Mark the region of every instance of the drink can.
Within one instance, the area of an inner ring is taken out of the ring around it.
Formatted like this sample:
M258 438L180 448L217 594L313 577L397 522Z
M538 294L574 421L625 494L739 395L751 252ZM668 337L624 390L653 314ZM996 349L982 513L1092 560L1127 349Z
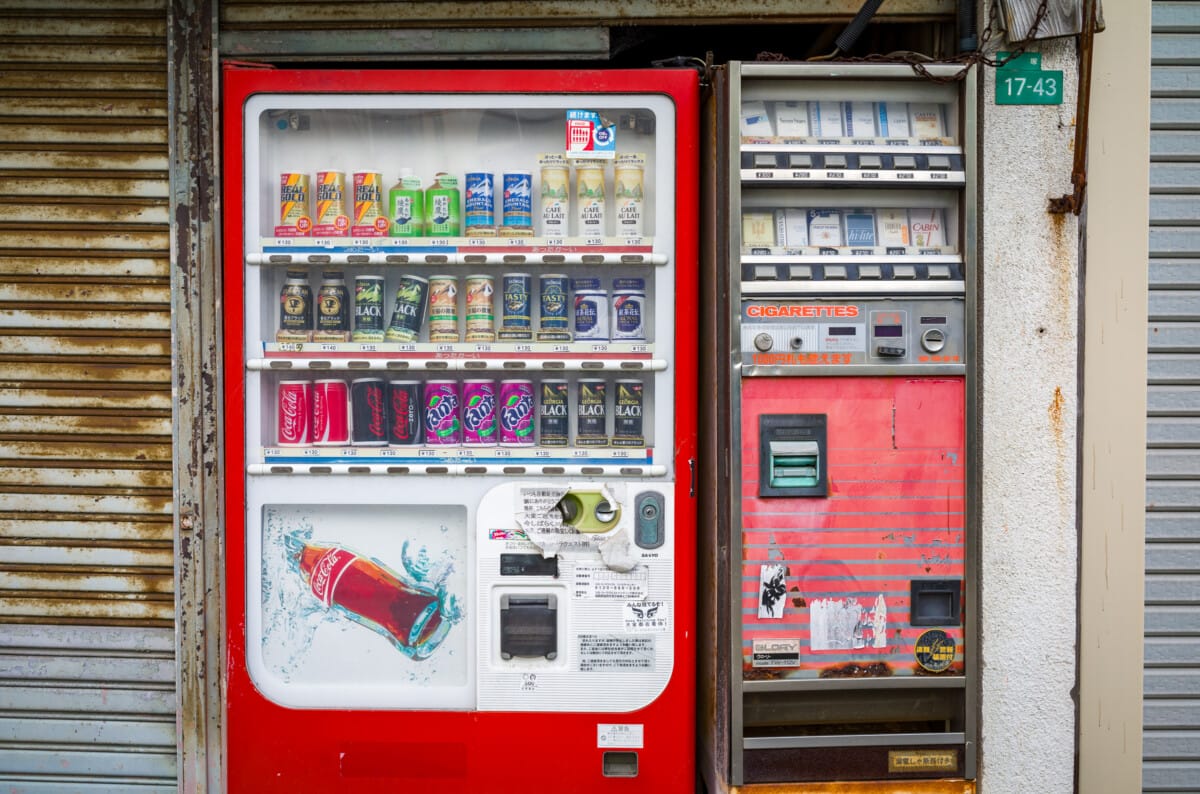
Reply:
M497 430L496 383L491 380L465 380L462 389L462 443L466 446L495 446L497 442Z
M458 342L460 338L458 318L457 277L450 275L434 275L429 280L428 316L429 338L430 342Z
M560 239L567 237L570 200L569 195L569 174L567 158L562 154L543 154L539 158L541 180L540 201L540 214L542 226L542 235L547 238Z
M576 446L608 446L607 427L607 383L602 379L582 379L578 381Z
M396 294L391 320L385 333L385 341L394 342L412 342L418 339L425 317L429 287L429 281L422 277L410 274L403 274L400 279Z
M373 171L358 171L353 174L354 194L354 218L351 228L351 235L361 237L385 236L388 232L389 220L384 211L382 173Z
M279 329L276 335L276 342L300 342L309 341L312 337L314 315L312 293L305 270L288 270L286 280L280 294L280 306Z
M570 282L567 276L562 274L547 274L540 277L539 282L540 304L539 331L539 339L546 341L570 340L568 313L569 296L568 292Z
M462 431L460 417L460 388L457 381L431 381L425 382L423 404L425 436L425 444L438 446L457 445L462 442Z
M351 327L349 296L342 271L330 271L323 272L323 279L318 292L316 326L313 336L314 341L325 342L343 342L349 339Z
M348 444L350 440L349 413L349 391L346 381L331 379L315 381L313 387L312 412L313 444L331 446Z
M600 279L592 278L575 279L573 284L574 290L574 335L576 340L592 340L607 341L609 337L609 312L607 291L600 289Z
M643 431L644 385L640 380L623 380L615 381L613 446L630 447L645 447Z
M313 229L313 236L348 236L350 227L350 219L346 212L345 195L345 173L341 171L325 170L317 172L316 199L316 210Z
M604 238L606 224L605 160L581 159L576 161L576 194L578 201L577 211L578 215L578 235L588 239Z
M396 237L421 237L425 230L424 193L418 178L413 175L411 169L405 168L400 170L400 176L396 184L391 187L388 194L389 226L389 235Z
M530 294L532 282L531 274L521 273L509 273L502 276L503 308L500 338L505 339L526 340L531 338L532 319Z
M310 179L307 173L288 172L280 175L280 224L273 229L275 237L308 236L312 230L312 218L310 212Z
M435 180L425 193L426 232L428 236L441 237L449 236L453 237L461 235L461 199L457 178L443 172L435 174Z
M643 236L644 184L645 154L618 154L614 163L614 197L616 216L616 236L626 238Z
M644 341L646 337L644 324L645 318L646 299L643 279L637 278L617 279L613 281L613 291L611 317L611 335L613 340Z
M380 342L384 341L383 305L384 277L371 275L355 277L354 326L351 337L353 342Z
M532 174L528 171L511 171L503 173L502 224L501 233L512 236L532 235Z
M494 300L494 277L487 275L472 275L465 278L466 342L492 342L496 340Z
M568 385L566 380L543 380L540 384L539 417L539 442L541 446L567 446L569 442L569 420Z
M532 382L527 380L506 380L501 382L499 411L500 439L501 446L529 446L534 444L534 394Z
M278 403L277 430L277 444L282 447L309 446L312 442L312 403L313 385L311 381L297 380L286 380L279 383L277 394Z
M388 441L387 393L382 378L360 378L350 381L350 439L355 446L368 447L383 447Z
M466 172L464 181L465 233L469 236L491 236L495 234L495 209L494 178L492 174L487 172Z
M387 384L388 402L388 446L397 447L415 447L423 441L421 430L423 426L421 419L421 384L414 380L394 380Z

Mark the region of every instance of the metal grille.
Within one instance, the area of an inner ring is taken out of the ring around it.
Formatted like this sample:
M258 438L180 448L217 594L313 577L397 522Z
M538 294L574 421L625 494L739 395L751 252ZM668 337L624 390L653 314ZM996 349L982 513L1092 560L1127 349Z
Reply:
M170 336L165 0L14 0L0 9L0 625L0 785L16 790L175 791L174 609L172 575Z
M1200 2L1156 2L1152 5L1151 184L1150 209L1147 501L1143 789L1147 792L1197 792L1200 779L1200 33Z

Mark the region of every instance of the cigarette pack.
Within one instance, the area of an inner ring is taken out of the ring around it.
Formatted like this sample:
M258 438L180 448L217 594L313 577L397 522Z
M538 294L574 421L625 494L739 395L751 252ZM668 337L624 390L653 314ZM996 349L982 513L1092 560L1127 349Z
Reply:
M875 212L871 210L854 210L846 212L845 221L847 244L853 247L874 247L876 243L876 219Z
M844 135L841 103L834 101L812 101L808 103L810 127L813 135L820 137L840 137Z
M907 209L882 208L877 211L876 215L878 230L878 244L884 246L910 246L910 241Z
M935 103L909 103L912 136L921 139L940 138L945 137L945 126L942 106Z
M770 137L774 134L765 103L761 101L744 101L741 106L740 132L742 136L763 137Z
M944 214L942 208L931 208L927 209L912 209L908 212L912 244L919 247L934 246L941 246L946 244L946 237L944 221Z
M775 120L778 137L793 138L802 138L810 136L809 116L808 103L804 101L781 101L775 103Z
M743 212L742 225L742 247L771 247L776 245L775 230L773 213L769 211Z
M875 137L876 131L873 102L844 102L845 135L849 137Z
M815 246L834 247L843 246L843 241L841 223L841 210L827 210L809 210L807 214L809 244Z
M878 127L880 136L887 138L910 138L909 112L907 103L901 102L879 102L877 106Z
M808 246L808 222L806 210L795 208L785 208L775 210L776 238L780 245L791 248Z

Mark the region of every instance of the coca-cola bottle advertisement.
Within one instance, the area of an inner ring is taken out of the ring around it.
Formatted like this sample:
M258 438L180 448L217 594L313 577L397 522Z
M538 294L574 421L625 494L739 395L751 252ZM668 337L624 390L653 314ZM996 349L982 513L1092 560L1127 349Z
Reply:
M344 698L347 689L360 688L378 701L388 689L402 686L409 701L414 687L461 686L466 676L466 636L461 624L465 615L467 544L465 512L441 507L362 505L268 505L263 508L263 543L260 639L261 665L255 680L284 704L322 706L324 686L335 681Z

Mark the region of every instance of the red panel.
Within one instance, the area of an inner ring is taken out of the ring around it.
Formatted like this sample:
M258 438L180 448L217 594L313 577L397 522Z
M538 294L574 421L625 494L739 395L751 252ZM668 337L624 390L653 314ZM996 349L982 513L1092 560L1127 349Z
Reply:
M912 645L927 627L909 625L911 580L928 578L963 579L965 566L964 382L962 378L817 377L744 379L742 396L743 660L749 677L811 677L843 667L886 662L886 674L903 675L919 672ZM825 414L827 425L827 497L759 498L759 416L766 414ZM754 669L751 662L754 639L800 640L799 667ZM861 614L863 638L829 648L828 629L813 632L815 610L825 614ZM786 594L782 611L770 617L759 617L761 566L784 565ZM883 647L874 647L871 618L880 594L887 609ZM962 623L941 627L959 646L952 673L962 670Z
M616 791L690 792L694 789L695 641L695 505L688 479L689 461L696 456L697 372L699 90L697 73L689 70L601 71L303 71L227 68L224 74L224 286L226 490L226 735L229 790L262 792L407 790L414 783L425 789L451 792ZM256 691L246 671L244 429L243 271L242 158L242 105L252 93L393 92L655 93L670 96L676 104L676 217L675 242L677 332L675 336L676 546L674 673L664 693L645 709L623 714L331 711L285 709L268 701ZM637 778L604 778L596 725L601 722L640 723L645 726L645 747L638 751Z

